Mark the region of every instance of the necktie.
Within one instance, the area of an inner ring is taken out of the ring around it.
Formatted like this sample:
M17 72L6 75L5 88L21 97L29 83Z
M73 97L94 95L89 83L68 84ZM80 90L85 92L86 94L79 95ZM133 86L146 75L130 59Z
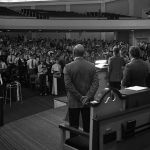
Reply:
M21 59L19 57L18 62L18 66L22 65L21 64Z
M0 63L0 69L2 69L2 63Z
M31 65L32 70L34 67L33 59L32 58Z
M12 54L11 56L11 60L10 58L11 64L13 60L12 58Z

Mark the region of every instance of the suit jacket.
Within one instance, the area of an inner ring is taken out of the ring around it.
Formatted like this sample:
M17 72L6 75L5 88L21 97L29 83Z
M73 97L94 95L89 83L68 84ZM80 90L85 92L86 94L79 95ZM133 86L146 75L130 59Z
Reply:
M123 67L125 66L125 62L123 58L124 57L117 56L113 56L109 59L108 64L109 62L109 69L108 78L110 82L120 82L122 80L123 74Z
M122 86L128 87L133 86L146 86L146 79L148 75L148 67L146 63L147 62L142 61L144 60L139 59L135 59L131 61L131 62L127 64L125 68L122 82Z
M99 83L96 71L95 65L91 63L80 57L81 58L78 58L74 61L66 65L64 69L64 80L67 93L67 98L68 96L69 103L68 103L70 108L78 108L83 107L82 102L80 101L82 96L86 96L90 99L88 100L93 100L95 94L98 88L99 84Z

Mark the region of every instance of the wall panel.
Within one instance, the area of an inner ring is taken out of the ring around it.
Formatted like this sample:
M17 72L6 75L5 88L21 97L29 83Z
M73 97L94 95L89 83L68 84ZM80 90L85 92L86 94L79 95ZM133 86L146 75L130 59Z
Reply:
M119 14L125 15L129 15L129 9L128 0L117 0L117 1L106 3L106 12L114 13Z
M66 6L64 5L42 5L40 6L35 6L36 9L46 10L53 11L65 11L66 10Z
M71 11L77 12L80 13L91 12L95 12L99 11L100 7L100 6L99 2L98 4L85 4L75 5L71 5Z
M150 8L150 0L135 0L134 3L134 8L135 6L134 12L135 16L137 16L142 17L142 10L145 9Z

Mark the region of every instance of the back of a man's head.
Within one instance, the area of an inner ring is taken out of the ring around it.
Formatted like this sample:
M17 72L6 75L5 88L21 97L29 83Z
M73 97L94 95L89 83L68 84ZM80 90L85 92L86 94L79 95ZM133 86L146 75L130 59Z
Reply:
M139 47L135 46L131 46L129 50L129 53L132 58L136 58L136 59L140 58L140 51Z
M120 49L116 46L113 47L113 52L115 55L119 55L119 53Z
M74 58L75 57L83 57L85 50L84 52L84 48L83 45L79 44L77 44L73 49Z

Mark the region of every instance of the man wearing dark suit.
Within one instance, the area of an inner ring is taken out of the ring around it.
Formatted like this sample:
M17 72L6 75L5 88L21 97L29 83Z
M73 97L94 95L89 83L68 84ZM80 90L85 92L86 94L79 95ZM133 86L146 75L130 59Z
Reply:
M140 58L140 49L138 47L132 46L131 46L129 50L129 55L131 59L131 62L127 64L125 68L123 77L122 84L123 87L140 86L146 86L146 79L148 75L148 67L146 63L147 62L145 62L141 59Z
M64 69L64 80L67 93L68 100L68 104L69 110L68 108L69 116L69 122L70 126L77 128L79 127L79 119L80 111L82 116L82 121L83 129L85 132L89 132L90 118L90 109L88 105L87 107L87 103L94 99L94 96L98 88L99 84L99 83L96 71L95 65L90 62L86 61L83 57L84 53L84 47L80 44L79 44L75 46L73 50L74 57L74 61L66 65Z
M123 57L120 57L120 50L119 48L115 46L114 48L113 46L113 56L109 58L108 63L108 74L109 86L113 88L115 88L119 90L121 89L121 82L123 75L123 69L125 65L125 61L124 61Z

